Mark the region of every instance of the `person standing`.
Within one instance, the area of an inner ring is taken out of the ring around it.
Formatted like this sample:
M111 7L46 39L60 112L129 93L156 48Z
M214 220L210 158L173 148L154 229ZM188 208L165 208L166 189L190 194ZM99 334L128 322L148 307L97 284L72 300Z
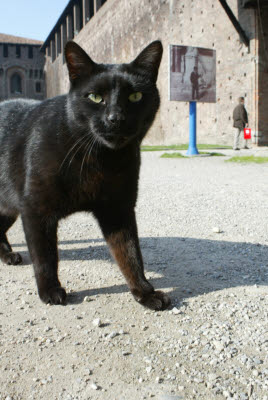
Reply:
M199 84L198 80L201 75L199 75L197 71L197 67L195 66L193 71L192 72L190 76L190 80L192 85L192 98L193 100L196 99L198 100L199 98Z
M239 150L239 142L241 131L242 133L242 137L243 147L244 149L248 149L247 142L248 141L244 139L244 134L243 132L245 127L248 127L248 117L247 112L244 105L244 97L239 97L238 100L238 105L234 108L233 113L233 127L236 128L234 139L234 145L233 149L235 150Z

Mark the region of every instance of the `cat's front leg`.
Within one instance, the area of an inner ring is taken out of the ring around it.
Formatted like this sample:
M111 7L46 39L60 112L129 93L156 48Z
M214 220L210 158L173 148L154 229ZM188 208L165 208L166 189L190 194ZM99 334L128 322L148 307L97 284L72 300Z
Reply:
M133 209L121 211L123 210L110 209L109 211L103 209L99 209L93 213L97 218L106 240L113 256L117 262L122 272L135 299L141 304L153 310L164 310L170 305L170 299L166 294L160 291L155 291L152 285L145 279L143 262L139 244L136 224L135 213Z
M57 235L57 221L52 218L37 215L31 211L25 211L22 216L23 225L27 243L33 264L36 281L40 298L43 302L53 304L66 304L66 294L65 289L61 287L57 272L58 266Z

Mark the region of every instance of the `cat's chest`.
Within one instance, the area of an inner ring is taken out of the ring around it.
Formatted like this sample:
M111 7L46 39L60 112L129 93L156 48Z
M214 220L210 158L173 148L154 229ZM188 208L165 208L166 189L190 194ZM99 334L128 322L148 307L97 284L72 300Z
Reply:
M114 171L92 172L84 177L83 181L81 181L79 189L77 193L79 194L78 199L82 206L84 205L89 208L102 203L117 202L122 200L122 198L128 199L129 198L136 198L137 175L130 170L125 171Z

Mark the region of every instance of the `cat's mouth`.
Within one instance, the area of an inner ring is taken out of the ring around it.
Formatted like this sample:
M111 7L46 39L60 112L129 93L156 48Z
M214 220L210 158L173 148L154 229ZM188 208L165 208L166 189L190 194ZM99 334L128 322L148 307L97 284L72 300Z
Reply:
M106 134L105 137L103 137L104 140L106 145L111 148L119 148L123 147L130 141L130 137L128 136L121 135L115 134Z

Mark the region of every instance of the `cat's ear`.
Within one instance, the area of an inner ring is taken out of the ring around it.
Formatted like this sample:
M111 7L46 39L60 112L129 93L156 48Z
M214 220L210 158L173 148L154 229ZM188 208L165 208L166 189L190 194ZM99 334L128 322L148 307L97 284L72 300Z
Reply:
M152 78L155 82L157 79L158 71L162 56L163 51L163 47L161 42L159 41L154 41L145 48L136 58L131 64L132 65L137 68L143 70L147 74L152 77Z
M65 56L69 73L69 76L71 83L75 83L77 79L83 76L88 76L93 70L96 65L81 47L76 43L72 41L68 41L65 47Z

